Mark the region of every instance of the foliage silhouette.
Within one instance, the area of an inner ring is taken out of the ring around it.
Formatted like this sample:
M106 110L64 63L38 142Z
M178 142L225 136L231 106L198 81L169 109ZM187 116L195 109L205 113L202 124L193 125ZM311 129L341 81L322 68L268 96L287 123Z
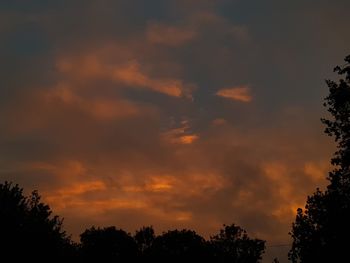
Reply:
M348 251L349 246L350 226L350 136L350 55L345 58L346 65L338 66L333 70L338 73L340 77L339 82L328 80L326 82L329 89L329 94L325 99L324 105L331 115L332 119L321 119L326 126L325 133L334 137L338 148L330 162L335 166L328 176L329 184L324 192L317 188L315 193L307 198L305 210L298 208L296 219L292 227L291 235L293 239L292 247L289 253L289 259L293 262L346 262L350 261L350 255Z
M81 258L83 262L135 262L137 255L137 246L135 240L127 233L123 230L117 229L113 226L109 227L103 228L98 228L92 227L86 230L80 235L81 245Z
M191 230L173 230L165 232L158 236L155 235L153 227L144 227L137 231L133 238L123 230L118 230L114 227L100 228L93 227L85 231L81 236L81 248L80 250L82 262L130 262L134 261L141 262L170 262L191 261L198 262L203 261L241 263L258 263L265 248L265 241L249 238L244 230L237 226L233 225L222 228L219 234L207 241L195 232Z
M49 206L41 202L38 192L34 191L27 197L23 195L23 190L17 185L6 182L0 184L0 244L1 250L11 256L11 261L16 262L24 258L28 261L34 260L41 262L47 261L47 255L50 255L50 261L59 262L75 256L75 249L70 239L62 229L62 220L57 216L53 216Z
M224 228L220 230L219 234L211 237L210 244L213 251L215 262L223 262L246 263L252 263L260 261L265 249L265 241L257 239L250 239L247 234L245 230L233 224L231 225L224 225Z
M152 251L151 251L155 238L156 240L155 232L152 226L148 226L150 227L143 227L137 231L136 232L134 236L135 241L137 245L138 251L138 256L146 260L151 258L151 255Z
M166 232L156 238L153 243L151 250L152 259L158 262L178 262L184 260L188 260L201 261L207 258L206 251L206 244L204 238L200 236L193 231L184 229L180 231L178 230L174 230Z

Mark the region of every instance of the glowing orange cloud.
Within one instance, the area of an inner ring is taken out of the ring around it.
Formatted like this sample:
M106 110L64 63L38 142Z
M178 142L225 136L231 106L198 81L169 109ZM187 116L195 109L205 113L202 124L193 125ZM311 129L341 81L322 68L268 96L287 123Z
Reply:
M195 134L191 135L185 135L181 136L178 138L178 142L182 144L191 144L198 139L199 139L199 136Z
M148 76L140 70L140 65L136 62L130 62L124 67L117 68L113 72L113 78L126 84L132 86L144 87L157 92L163 93L167 95L175 97L179 97L183 95L183 90L185 89L181 80L175 79L155 79Z
M188 131L190 128L188 121L183 121L182 126L177 128L171 129L167 131L162 134L162 139L166 142L172 144L191 144L197 140L199 139L199 135L189 133Z
M239 86L237 87L221 89L215 94L218 96L223 97L229 99L238 101L243 102L250 102L252 101L252 97L250 93L250 90L248 86Z

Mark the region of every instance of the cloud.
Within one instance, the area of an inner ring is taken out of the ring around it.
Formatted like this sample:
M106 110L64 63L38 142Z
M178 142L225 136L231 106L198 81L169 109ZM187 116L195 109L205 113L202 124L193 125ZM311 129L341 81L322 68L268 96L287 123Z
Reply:
M289 9L289 4L277 4L267 1L265 10L275 14L257 13L246 2L199 0L163 1L158 5L109 0L104 3L77 0L79 4L28 6L6 15L7 9L1 13L2 48L0 102L0 179L17 182L27 190L37 189L57 214L65 218L64 226L76 239L84 229L93 225L114 225L133 231L143 225L154 225L159 232L174 228L192 228L207 237L216 233L223 223L235 223L247 229L250 236L267 239L270 244L287 243L296 207L303 206L308 195L318 186L322 188L326 183L329 157L334 147L321 134L322 128L317 122L321 115L319 100L322 96L320 89L305 89L305 87L322 87L321 79L330 72L324 65L336 65L345 51L349 16L339 15L349 10L334 3L330 17L326 4ZM256 107L240 107L223 103L215 96L247 103L261 97ZM254 93L247 86L229 86L233 83L251 83ZM223 87L214 97L210 87ZM293 84L296 77L304 84L297 87ZM268 61L268 66L263 67L256 61ZM300 38L297 47L289 44ZM329 36L335 41L322 41ZM340 26L334 31L335 20Z
M252 97L249 86L236 86L238 87L220 89L216 94L218 96L229 99L242 102L251 102L253 98Z
M226 120L223 118L217 118L212 121L212 125L217 126L221 126L227 124L227 120Z
M190 127L188 120L185 120L181 122L181 126L179 127L173 128L166 131L162 133L162 138L166 143L173 144L191 144L198 140L200 135L192 133L191 134Z
M151 112L151 108L134 102L129 101L125 99L116 98L112 99L85 98L74 93L74 89L68 85L63 84L59 84L47 92L43 95L48 99L47 103L51 103L55 100L60 100L64 103L80 109L80 110L89 114L97 119L102 120L114 120L124 118L131 118L137 116L146 114Z
M90 80L108 80L119 85L115 88L123 89L121 88L143 89L164 94L173 97L181 98L179 97L191 98L192 91L195 89L195 85L190 83L185 83L180 78L164 77L155 77L143 70L141 64L135 59L120 58L116 55L115 59L111 59L110 55L104 53L106 52L102 47L101 51L95 51L95 54L81 54L77 56L59 58L56 64L57 69L63 76L78 86L86 86L89 79ZM120 52L118 47L110 48L106 48L111 52Z
M172 228L192 228L206 236L214 234L222 223L236 223L247 229L251 235L277 242L285 242L296 207L304 205L306 195L314 190L316 184L322 186L325 181L320 179L327 170L324 154L328 148L303 122L309 122L309 117L299 121L291 115L300 116L302 111L281 111L282 116L276 122L279 126L242 130L236 123L232 124L228 114L212 123L211 119L199 130L195 119L183 117L169 124L146 108L140 107L137 115L114 115L113 110L105 110L112 113L113 119L102 114L96 114L94 105L101 100L113 101L106 90L96 96L88 95L97 88L84 89L60 85L15 100L7 106L12 114L0 119L2 128L0 155L4 163L0 171L1 178L13 180L31 189L37 188L56 213L65 217L65 227L76 236L91 224L100 225L114 224L132 231L144 224L153 224L160 231ZM122 97L117 94L116 100L117 106ZM289 122L283 122L287 117Z
M171 26L169 25L152 23L149 24L146 32L147 38L150 43L159 44L170 46L180 46L185 44L192 40L197 36L195 31L185 27Z
M136 62L129 62L126 66L113 70L113 79L114 79L132 87L146 88L150 90L158 92L171 96L175 97L190 96L190 86L185 86L181 80L175 79L155 79L148 76L140 71L140 65Z

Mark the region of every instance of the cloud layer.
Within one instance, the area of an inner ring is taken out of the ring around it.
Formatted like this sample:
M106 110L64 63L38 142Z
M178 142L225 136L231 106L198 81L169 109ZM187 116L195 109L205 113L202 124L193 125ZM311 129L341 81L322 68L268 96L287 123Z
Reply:
M216 233L222 224L236 223L247 229L250 235L268 240L268 245L290 243L288 235L296 208L303 205L308 194L325 185L329 159L334 147L326 136L322 135L322 127L318 120L323 114L321 103L326 91L323 79L330 76L331 69L346 55L349 41L348 28L349 20L344 11L349 9L349 1L339 1L331 5L324 0L316 7L299 0L292 3L256 2L254 10L244 1L162 1L144 2L90 1L64 1L55 4L36 1L30 4L11 2L1 7L0 46L0 75L2 82L0 89L0 179L20 183L26 190L37 189L57 214L65 217L65 227L76 238L87 227L94 225L114 225L133 231L143 225L153 225L159 232L171 228L192 228L207 237ZM284 250L269 248L266 263L276 256L285 257Z

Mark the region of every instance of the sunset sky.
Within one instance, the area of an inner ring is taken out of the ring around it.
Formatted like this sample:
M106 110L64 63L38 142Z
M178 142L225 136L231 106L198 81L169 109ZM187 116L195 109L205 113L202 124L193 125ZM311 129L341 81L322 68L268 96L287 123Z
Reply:
M255 0L82 0L38 1L2 0L0 7L0 179L13 181L28 191L37 189L56 214L65 218L64 227L77 241L79 233L91 225L104 226L114 225L131 232L144 225L153 225L158 233L172 228L191 228L206 237L217 233L222 224L236 223L247 230L249 235L268 240L267 246L292 243L288 235L298 207L303 206L307 196L318 187L325 187L330 158L336 146L324 133L320 118L327 115L322 103L328 91L323 79L334 78L333 67L343 63L343 58L350 53L350 0L289 1ZM276 256L283 258L290 247L268 247L266 262Z

